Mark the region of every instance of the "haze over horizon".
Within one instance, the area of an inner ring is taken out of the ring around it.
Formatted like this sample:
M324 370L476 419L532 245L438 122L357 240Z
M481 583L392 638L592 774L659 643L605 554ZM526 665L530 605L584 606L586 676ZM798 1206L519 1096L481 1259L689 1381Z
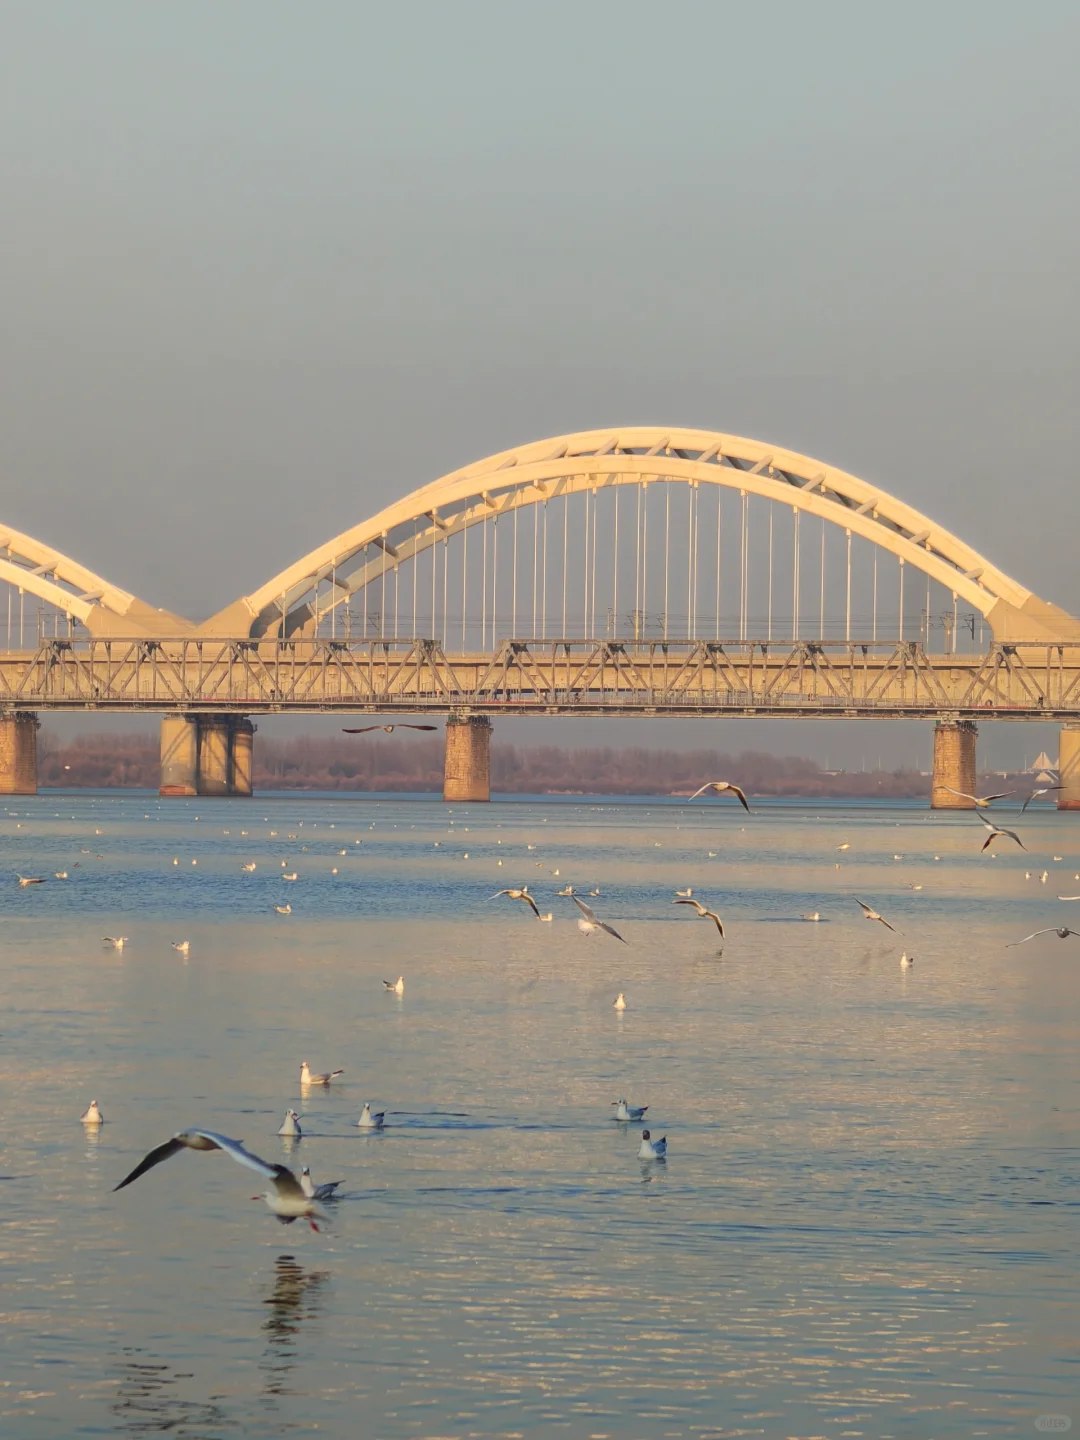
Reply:
M199 619L395 497L474 459L541 436L612 424L685 424L769 440L847 469L933 516L1044 598L1080 614L1074 547L1077 360L1076 271L1079 11L1057 0L1035 7L823 4L510 6L479 2L422 10L340 3L157 6L6 1L0 72L0 177L6 200L0 336L6 382L0 400L4 521L50 543L155 604ZM633 743L772 749L798 755L930 757L929 727L639 721ZM983 726L979 763L1000 768L1058 747L1053 726ZM588 721L517 721L506 733L568 744L599 743Z

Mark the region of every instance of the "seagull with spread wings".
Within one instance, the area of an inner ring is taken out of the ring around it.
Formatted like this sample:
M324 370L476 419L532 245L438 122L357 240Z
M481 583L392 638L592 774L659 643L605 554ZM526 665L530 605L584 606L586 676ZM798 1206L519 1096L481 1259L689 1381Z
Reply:
M504 895L514 900L523 901L531 908L536 918L540 918L540 913L533 897L529 892L527 886L517 888L505 888L489 898L494 899Z
M1054 933L1059 939L1064 939L1070 936L1080 937L1080 931L1075 931L1068 927L1047 927L1031 934L1016 942L1010 942L1009 948L1025 943L1043 934Z
M677 905L690 905L694 907L698 918L708 919L714 922L719 933L721 940L725 938L724 927L720 916L715 912L709 909L699 901L692 898L678 898L671 902Z
M987 808L996 800L1004 798L1015 793L1013 790L991 794L987 796L978 796L957 790L950 786L944 785L941 788L959 797L971 800L977 808Z
M995 825L984 816L979 814L980 819L989 832L980 850L985 851L997 837L1004 836L1013 839L1022 850L1027 848L1015 831Z
M577 921L577 927L584 935L590 935L600 929L623 943L628 943L614 928L597 918L592 908L575 895L570 897L581 913Z
M1065 788L1062 784L1056 784L1055 785L1047 786L1034 789L1022 804L1020 814L1024 813L1031 802L1037 798Z
M856 903L860 906L864 913L864 918L873 921L878 921L895 933L900 933L878 912L873 908L860 900L856 899Z
M438 727L433 724L422 724L406 722L396 722L390 724L359 727L352 728L344 727L342 733L351 734L361 734L376 731L382 731L391 735L396 728L402 728L420 731L435 731Z
M743 790L737 785L732 782L721 780L708 782L703 785L688 798L692 801L708 791L720 794L731 792L736 796L747 813L751 813L747 798Z
M315 1217L324 1218L311 1197L306 1194L293 1172L283 1165L269 1163L245 1149L241 1142L219 1134L199 1129L190 1129L179 1133L147 1154L144 1158L114 1189L118 1191L142 1176L150 1169L186 1149L200 1151L221 1150L233 1159L264 1176L270 1183L262 1198L281 1224L289 1224L299 1218L306 1218L313 1231L320 1230Z

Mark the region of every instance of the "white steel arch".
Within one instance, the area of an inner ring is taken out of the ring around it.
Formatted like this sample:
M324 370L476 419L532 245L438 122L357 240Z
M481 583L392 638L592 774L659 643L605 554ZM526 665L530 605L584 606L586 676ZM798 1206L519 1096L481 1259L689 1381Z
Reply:
M189 621L165 611L157 610L62 553L24 533L7 527L0 527L0 579L21 592L27 592L50 604L96 636L114 634L128 636L179 634L190 633L192 627Z
M659 480L719 486L790 506L794 511L815 515L869 541L943 585L984 617L997 640L1080 641L1080 620L1042 600L948 530L880 488L816 459L751 439L701 430L636 427L585 432L544 440L488 457L425 485L315 549L198 628L202 634L240 638L311 633L320 616L390 569L454 534L490 518L562 496ZM316 592L330 583L331 600L320 604Z

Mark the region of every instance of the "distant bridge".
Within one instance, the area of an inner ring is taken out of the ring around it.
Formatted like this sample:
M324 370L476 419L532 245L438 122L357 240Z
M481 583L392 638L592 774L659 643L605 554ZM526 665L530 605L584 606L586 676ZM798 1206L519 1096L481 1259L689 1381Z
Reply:
M925 717L941 721L935 747L936 802L974 785L974 720L1000 718L1080 723L1080 620L1034 594L931 519L870 484L808 457L743 438L700 431L638 428L568 435L499 454L434 481L332 539L203 622L160 611L29 536L0 529L0 582L7 589L6 648L0 654L0 709L12 738L0 741L0 789L34 733L28 717L41 710L163 711L163 785L172 792L241 793L250 782L249 715L290 712L423 713L448 716L455 751L469 776L463 789L486 794L487 717L497 714L575 715ZM1080 731L1064 731L1062 757L1066 805L1080 804Z

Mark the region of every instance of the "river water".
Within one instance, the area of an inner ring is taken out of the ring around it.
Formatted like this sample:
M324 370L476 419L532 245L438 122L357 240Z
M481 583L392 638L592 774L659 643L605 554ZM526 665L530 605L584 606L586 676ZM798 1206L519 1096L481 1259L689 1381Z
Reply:
M1079 1421L1077 1307L1080 938L1007 945L1042 926L1080 922L1080 844L1080 819L1033 807L1015 822L1029 849L982 855L978 820L906 804L762 803L748 816L733 802L525 800L449 808L429 798L309 796L175 802L145 794L47 792L0 809L3 1131L1 1435L17 1440L74 1436L659 1437L1018 1437ZM326 1228L284 1227L253 1196L261 1180L222 1154L181 1153L118 1194L112 1188L146 1151L189 1125L240 1138L257 1153L344 1183ZM669 1139L667 1163L639 1162L640 1127L611 1120L617 1097L647 1105L651 1130ZM569 882L626 938L578 933ZM299 1091L301 1059L346 1071L330 1090ZM723 955L714 925L671 901L686 887L724 915ZM494 891L527 882L550 924ZM380 1135L353 1125L365 1099L388 1114ZM303 1114L299 1143L276 1136L286 1106ZM875 905L901 933L863 919L853 896ZM107 1117L96 1132L78 1121L91 1097ZM20 889L14 874L50 876L46 884ZM403 974L403 997L382 987Z

